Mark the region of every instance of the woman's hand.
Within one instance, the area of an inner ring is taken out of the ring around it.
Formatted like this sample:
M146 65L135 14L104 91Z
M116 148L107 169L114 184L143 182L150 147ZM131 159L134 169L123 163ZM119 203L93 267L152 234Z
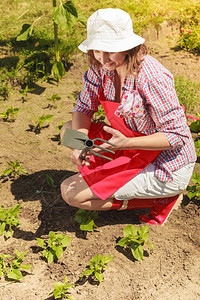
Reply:
M101 144L100 146L106 149L109 149L114 151L119 150L125 149L125 146L127 141L127 137L125 136L119 131L110 127L106 126L104 126L103 129L107 132L111 134L113 136L107 141L109 142L115 145L115 146L110 145L106 143ZM98 152L102 152L103 151L95 147L94 151Z
M75 150L72 152L71 159L72 163L78 166L82 166L85 165L87 166L91 164L89 162L90 158L90 154L91 156L90 152L84 153L83 153L82 157L83 155L84 159L81 159L80 157L82 150Z

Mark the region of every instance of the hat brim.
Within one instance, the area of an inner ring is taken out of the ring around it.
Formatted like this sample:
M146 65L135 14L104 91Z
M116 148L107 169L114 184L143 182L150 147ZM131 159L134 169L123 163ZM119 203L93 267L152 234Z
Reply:
M88 39L85 39L78 47L79 49L85 53L87 53L89 49L90 50L97 50L107 52L120 52L124 51L129 50L145 42L145 39L133 33L132 36L125 39L121 39L110 42L111 41L105 40L93 39L92 41L88 41Z

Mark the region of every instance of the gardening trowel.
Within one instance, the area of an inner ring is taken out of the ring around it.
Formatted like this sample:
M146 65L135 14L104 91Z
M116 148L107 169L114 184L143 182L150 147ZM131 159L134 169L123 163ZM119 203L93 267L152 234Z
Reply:
M112 158L102 155L92 150L94 149L91 148L98 148L104 151L114 154L114 151L107 149L95 144L95 141L101 141L110 145L115 146L115 145L105 140L100 138L96 138L92 140L84 133L79 131L67 128L62 139L62 140L61 144L68 147L75 149L82 150L80 157L80 158L84 160L84 158L83 154L88 151L91 151L92 154L102 158L104 158L108 160L112 160Z

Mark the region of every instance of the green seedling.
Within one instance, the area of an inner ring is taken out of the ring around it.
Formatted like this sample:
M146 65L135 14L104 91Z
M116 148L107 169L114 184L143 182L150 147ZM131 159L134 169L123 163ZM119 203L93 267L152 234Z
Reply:
M60 259L63 254L63 249L67 247L70 243L71 239L70 237L62 234L56 234L55 232L51 231L49 233L49 238L47 242L43 239L39 238L36 238L37 242L38 242L38 246L44 249L42 253L45 258L46 258L48 263L52 263L52 262Z
M4 112L0 113L0 117L3 118L4 121L9 122L14 122L19 111L19 108L14 108L11 106Z
M74 284L72 284L68 283L68 280L66 275L64 282L65 283L61 282L55 282L54 287L54 289L52 293L49 294L51 295L53 294L55 299L62 299L66 298L70 300L73 300L71 296L69 294L70 292L68 291L72 288L74 288Z
M124 237L119 240L117 244L122 247L130 247L134 258L139 261L142 261L143 259L143 245L146 244L151 248L154 250L154 247L152 243L147 243L148 238L149 234L149 230L148 226L144 226L139 229L135 226L133 225L129 225L125 227L123 231Z
M56 107L55 102L61 99L61 97L56 94L53 94L51 98L48 98L49 101L53 102L53 104L49 104L48 107L49 108L57 108L57 105Z
M16 206L9 209L5 209L4 206L1 206L0 211L0 237L4 232L4 238L6 239L10 238L13 232L13 228L17 228L20 224L18 217L21 204L16 205Z
M61 124L56 127L56 129L58 133L59 134L61 130L61 129L66 122L63 122L62 120Z
M186 189L188 193L187 194L187 195L189 199L196 198L198 199L196 200L200 200L200 175L196 172L198 171L194 171L192 178L193 179L191 179L194 184L195 185L190 186L189 185Z
M197 156L200 156L200 139L199 138L194 142L195 146L195 149Z
M46 177L47 184L51 187L52 191L55 192L54 183L54 181L52 177L47 174Z
M34 118L35 126L31 125L28 126L37 134L40 133L43 128L45 127L44 123L46 122L50 122L52 119L54 115L45 115L43 114L42 116L38 118L34 116Z
M102 274L105 268L108 269L107 264L112 261L114 256L112 255L105 256L105 257L99 254L98 254L91 259L89 264L86 270L82 273L80 277L81 279L85 276L89 276L90 277L93 279L95 277L99 282L100 284L103 280L103 274Z
M80 209L79 209L76 214L75 216L75 220L80 224L80 228L82 231L86 231L93 232L94 228L98 228L99 227L95 224L94 220L98 218L98 212L96 211L91 211Z
M3 276L16 281L23 279L24 277L21 271L22 270L26 270L31 269L31 266L27 264L22 264L26 254L27 254L27 252L23 252L21 253L17 250L15 248L15 257L13 257L10 255L0 254L0 277L4 277Z
M7 163L10 167L2 172L0 176L1 177L10 176L14 176L15 179L20 173L21 172L27 174L29 173L22 167L22 164L21 164L17 161L14 162L7 162Z
M22 102L26 102L28 99L28 92L34 91L36 89L32 88L29 88L28 84L27 84L24 89L20 90L19 91L19 92L22 96Z

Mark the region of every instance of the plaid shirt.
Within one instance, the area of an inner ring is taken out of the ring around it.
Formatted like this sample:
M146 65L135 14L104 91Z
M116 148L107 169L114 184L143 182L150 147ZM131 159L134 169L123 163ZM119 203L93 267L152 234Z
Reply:
M172 148L171 149L162 151L160 155L152 162L156 167L155 176L162 181L173 181L172 172L179 169L188 163L196 161L196 157L194 145L190 130L187 124L184 112L180 105L175 91L173 75L161 64L155 59L149 55L145 55L140 67L138 76L136 80L130 75L125 78L122 89L123 91L121 102L123 102L123 98L126 93L132 93L136 88L140 96L139 110L143 114L131 116L124 115L124 119L127 127L134 131L137 131L147 135L157 132L161 132L165 134ZM106 70L104 67L98 70L91 66L86 72L83 77L83 88L77 100L73 111L80 111L91 117L97 111L100 104L99 100L99 96L103 91L106 101L115 101L115 93L114 80L115 72Z

